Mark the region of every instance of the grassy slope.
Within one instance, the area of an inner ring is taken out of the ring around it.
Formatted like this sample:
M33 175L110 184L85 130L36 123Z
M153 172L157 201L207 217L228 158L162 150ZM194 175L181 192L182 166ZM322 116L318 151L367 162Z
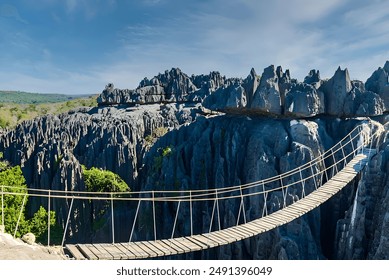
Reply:
M23 99L19 99L23 95L19 95L19 98L18 102L8 102L11 100L9 98L7 102L0 102L0 127L4 128L7 127L15 127L19 123L25 120L32 119L38 116L49 114L57 114L69 111L69 110L84 106L88 106L90 107L97 106L96 97L97 96L93 96L86 98L64 99L68 101L57 102L52 97L44 96L43 99L39 97L40 102L36 101L38 99L31 100L31 96L28 96L28 98Z
M17 91L8 91L0 90L0 103L5 103L28 104L32 104L53 103L64 102L73 99L83 97L87 96L75 96L59 94L47 94L33 93Z

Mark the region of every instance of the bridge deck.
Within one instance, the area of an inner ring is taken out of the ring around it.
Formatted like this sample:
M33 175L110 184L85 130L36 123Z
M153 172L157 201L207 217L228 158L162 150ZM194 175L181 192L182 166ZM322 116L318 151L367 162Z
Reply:
M327 182L316 190L293 204L271 214L247 223L221 230L208 233L171 239L151 241L142 241L126 243L106 244L88 244L66 245L66 248L75 259L89 259L93 260L104 259L120 260L121 259L138 259L160 257L191 252L207 249L228 244L260 234L290 222L317 207L326 201L341 190L356 177L356 176L364 167L368 161L370 156L374 154L376 150L365 149L364 152L357 155L341 170Z

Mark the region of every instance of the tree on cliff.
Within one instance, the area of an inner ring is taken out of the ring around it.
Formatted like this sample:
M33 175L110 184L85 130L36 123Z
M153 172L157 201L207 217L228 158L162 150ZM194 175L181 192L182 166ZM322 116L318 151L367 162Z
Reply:
M28 232L32 232L38 240L42 236L47 232L48 225L47 224L47 211L41 206L39 210L29 219L26 218L26 208L28 197L27 187L25 183L25 179L22 173L20 166L9 167L4 161L1 161L2 168L0 174L0 189L2 193L6 192L14 194L2 194L1 201L2 199L2 208L0 208L1 218L1 222L4 223L5 231L14 234L16 228L16 237L20 237ZM55 225L55 212L51 210L51 215L50 224Z

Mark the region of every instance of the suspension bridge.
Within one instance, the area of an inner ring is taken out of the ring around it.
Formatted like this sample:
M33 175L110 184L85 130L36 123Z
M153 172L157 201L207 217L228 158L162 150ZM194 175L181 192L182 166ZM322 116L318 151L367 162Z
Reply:
M122 193L95 193L89 192L28 189L28 196L46 199L49 216L52 203L58 200L62 200L67 213L61 246L75 259L137 259L161 257L198 251L229 244L264 233L298 218L324 203L352 182L367 165L371 157L376 153L382 131L378 129L373 134L374 126L371 121L366 121L355 128L334 146L305 164L276 176L255 182L222 188L206 189L150 191ZM68 235L70 220L81 213L80 209L90 202L104 203L106 215L109 219L111 240L104 243L72 244L65 242ZM132 215L126 225L115 223L115 205L129 203ZM4 209L4 195L23 195L26 199L27 193L14 192L12 187L1 186L2 210ZM128 229L128 237L126 241L116 239L118 228L122 233L124 228ZM47 239L50 246L50 224ZM2 211L2 225L4 225L4 211ZM164 222L161 217L169 217ZM228 221L222 218L228 215ZM76 206L76 201L83 203Z

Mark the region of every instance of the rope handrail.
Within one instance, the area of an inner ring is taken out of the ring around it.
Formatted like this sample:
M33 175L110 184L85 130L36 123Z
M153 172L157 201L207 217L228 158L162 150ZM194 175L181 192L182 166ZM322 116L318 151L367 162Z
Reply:
M220 200L258 195L264 195L262 194L281 190L300 183L309 179L313 179L321 175L330 170L346 159L352 154L359 150L370 142L371 138L380 131L375 132L374 134L367 137L363 137L363 142L355 147L353 150L344 157L331 165L305 178L283 186L265 190L258 192L226 196L220 196L227 193L231 193L242 190L242 191L268 184L287 178L318 164L329 158L359 137L364 133L368 133L364 129L366 122L357 126L337 143L328 150L322 154L308 162L300 166L281 174L272 177L249 183L241 185L222 188L207 189L199 190L185 190L175 191L171 190L163 191L120 192L100 192L76 191L50 190L52 198L65 198L67 199L74 198L86 200L108 200L106 199L133 201L148 201L152 200L159 201L204 201L215 200L216 193L218 197L216 199ZM45 194L48 190L36 189L28 188L29 196L36 197L49 197ZM153 194L161 194L170 193L180 194L179 196L168 196L151 198L146 196ZM20 193L8 191L2 194L24 195L26 193ZM25 191L26 189L16 187L4 186L10 189L20 189ZM355 131L359 131L356 135L352 136ZM190 195L181 195L187 193L193 193ZM123 197L126 195L130 195L130 197ZM346 143L341 143L347 139ZM338 149L333 149L338 146ZM138 195L136 198L134 195Z

